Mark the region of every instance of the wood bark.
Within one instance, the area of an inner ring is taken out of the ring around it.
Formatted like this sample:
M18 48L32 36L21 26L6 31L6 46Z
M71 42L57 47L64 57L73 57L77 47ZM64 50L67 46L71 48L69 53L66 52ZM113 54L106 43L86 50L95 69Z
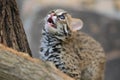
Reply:
M25 52L30 54L30 56L32 56L28 43L26 37L23 27L22 22L21 22L19 13L17 5L15 0L0 0L0 43L1 43L7 46L22 52Z
M36 59L31 58L31 57L24 53L15 51L15 50L8 48L0 44L0 80L75 80L71 78L64 74L60 71L53 66L55 65L50 65L48 62L47 64L42 61L40 61Z

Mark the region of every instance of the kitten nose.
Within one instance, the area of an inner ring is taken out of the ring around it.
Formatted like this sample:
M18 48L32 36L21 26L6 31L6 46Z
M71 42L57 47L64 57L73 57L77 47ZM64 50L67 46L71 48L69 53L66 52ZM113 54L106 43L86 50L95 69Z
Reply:
M54 16L55 16L55 13L52 13L49 15Z

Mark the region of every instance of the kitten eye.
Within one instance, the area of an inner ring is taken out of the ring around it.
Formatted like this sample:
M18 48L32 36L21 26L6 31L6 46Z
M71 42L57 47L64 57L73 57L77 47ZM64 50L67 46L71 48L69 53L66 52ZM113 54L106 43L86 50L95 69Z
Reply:
M63 15L59 15L58 18L63 19L65 19L65 16Z

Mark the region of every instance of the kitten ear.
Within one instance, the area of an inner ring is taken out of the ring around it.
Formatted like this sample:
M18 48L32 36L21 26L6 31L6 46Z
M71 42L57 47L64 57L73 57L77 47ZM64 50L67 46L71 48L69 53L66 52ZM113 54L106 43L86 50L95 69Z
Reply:
M80 30L83 26L83 23L80 19L74 18L71 19L70 27L73 32Z

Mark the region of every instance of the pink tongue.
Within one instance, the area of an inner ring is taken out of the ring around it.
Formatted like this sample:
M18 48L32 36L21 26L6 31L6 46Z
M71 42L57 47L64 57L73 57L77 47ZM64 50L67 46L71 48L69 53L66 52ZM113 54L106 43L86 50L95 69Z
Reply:
M51 23L49 23L47 24L51 26L49 27L52 27L57 28L55 24Z
M52 26L55 24L52 23L48 23Z

